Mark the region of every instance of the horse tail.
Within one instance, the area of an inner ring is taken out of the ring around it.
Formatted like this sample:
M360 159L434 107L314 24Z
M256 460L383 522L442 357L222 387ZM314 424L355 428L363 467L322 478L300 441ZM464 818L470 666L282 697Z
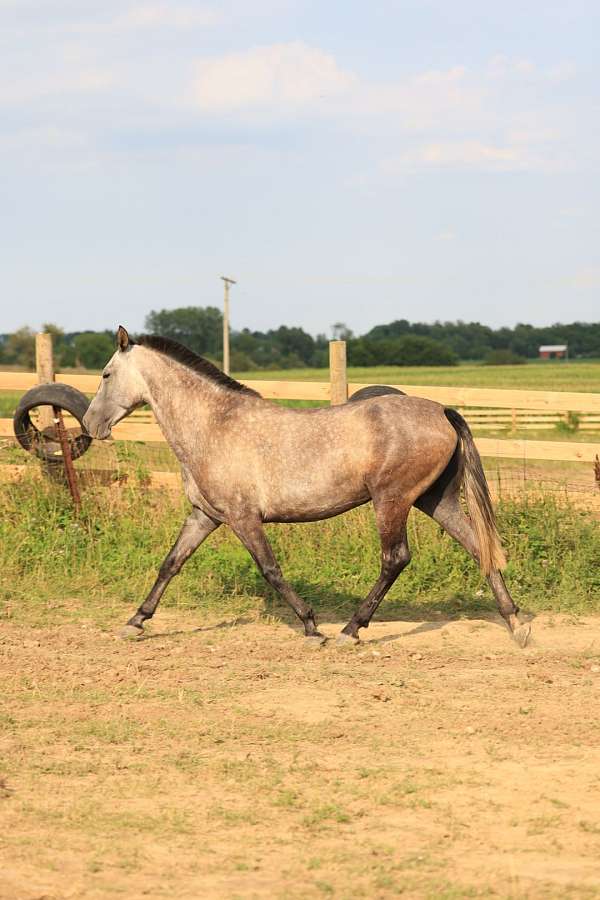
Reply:
M507 564L497 529L496 522L488 485L483 469L480 456L475 444L470 428L464 418L453 408L444 408L445 415L457 434L460 446L461 466L460 476L470 517L476 534L479 550L479 560L482 573L488 576L492 571L503 569Z

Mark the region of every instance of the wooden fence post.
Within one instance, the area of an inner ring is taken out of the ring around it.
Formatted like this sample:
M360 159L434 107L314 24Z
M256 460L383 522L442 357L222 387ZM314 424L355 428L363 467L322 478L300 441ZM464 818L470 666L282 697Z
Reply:
M348 398L347 373L346 366L346 342L339 340L329 341L330 377L330 401L331 405L337 405L345 403Z
M35 338L36 371L39 384L54 382L55 378L53 355L52 338L51 334L47 333L37 333ZM54 416L52 407L48 406L39 407L40 425L42 430L54 424Z

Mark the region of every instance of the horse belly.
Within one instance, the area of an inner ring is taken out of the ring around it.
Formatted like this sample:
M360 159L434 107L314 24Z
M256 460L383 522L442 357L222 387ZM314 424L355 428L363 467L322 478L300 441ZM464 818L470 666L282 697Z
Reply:
M316 521L337 515L369 501L370 495L363 478L349 472L313 470L309 473L288 473L286 479L279 482L277 490L272 480L264 493L262 505L264 522L301 522Z

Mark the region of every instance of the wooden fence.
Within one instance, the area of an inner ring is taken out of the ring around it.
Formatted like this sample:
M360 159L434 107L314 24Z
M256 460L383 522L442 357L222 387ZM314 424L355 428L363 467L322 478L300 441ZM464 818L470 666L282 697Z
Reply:
M472 426L478 429L506 430L507 436L500 438L477 437L476 442L482 456L507 459L536 460L593 463L600 450L600 444L591 442L523 440L509 436L511 430L551 427L576 415L579 419L578 428L600 429L600 393L594 393L493 389L395 384L408 394L428 398L460 409ZM341 403L366 384L347 383L345 342L336 341L330 343L330 380L326 382L252 380L244 382L268 399L317 401L323 403ZM113 429L113 437L119 441L164 442L164 438L151 413L137 413ZM18 392L25 391L39 383L38 373L0 372L0 390ZM57 373L54 378L57 382L68 384L87 394L94 394L100 381L97 375ZM12 419L0 419L0 438L13 437Z

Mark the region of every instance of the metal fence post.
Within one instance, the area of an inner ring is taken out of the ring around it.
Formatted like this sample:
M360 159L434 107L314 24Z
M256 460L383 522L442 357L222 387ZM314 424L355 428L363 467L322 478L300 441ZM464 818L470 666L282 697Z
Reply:
M52 429L61 446L64 473L73 501L75 510L79 511L81 503L76 474L73 464L69 439L65 426L62 411L58 406L40 405L39 410L39 420L40 430ZM52 337L50 333L37 333L35 339L36 371L39 385L54 382L55 378ZM47 474L51 477L55 477L57 471L50 465L46 464L45 469Z

